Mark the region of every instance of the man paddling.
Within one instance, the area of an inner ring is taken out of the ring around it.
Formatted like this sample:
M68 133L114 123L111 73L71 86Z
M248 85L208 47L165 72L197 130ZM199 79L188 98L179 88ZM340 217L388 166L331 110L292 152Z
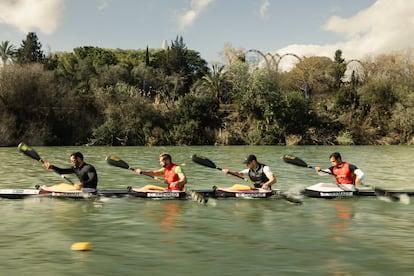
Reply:
M255 155L250 155L242 162L248 167L241 171L237 172L233 172L227 169L222 169L225 174L229 174L237 175L243 178L247 175L254 184L255 188L270 189L272 184L276 183L276 178L274 174L271 170L269 166L258 162Z
M75 190L82 190L86 192L92 192L96 191L98 180L98 176L95 168L91 165L84 162L84 158L82 152L75 152L70 155L70 159L73 167L67 168L60 168L53 165L48 162L44 162L43 165L48 169L52 169L56 172L60 174L66 174L75 173L81 182L73 185Z
M319 167L315 167L316 173L321 171L326 172L333 175L336 180L338 185L343 189L347 191L351 191L355 190L357 186L362 185L362 181L364 180L365 176L364 172L358 168L354 165L347 162L342 161L341 153L335 152L330 155L329 159L332 165L329 169L323 170Z
M162 153L159 157L159 161L162 168L158 170L142 170L138 168L134 170L138 175L143 174L151 176L164 176L164 180L167 185L167 190L183 190L184 186L187 182L187 179L182 167L172 162L172 158L170 154L166 153Z

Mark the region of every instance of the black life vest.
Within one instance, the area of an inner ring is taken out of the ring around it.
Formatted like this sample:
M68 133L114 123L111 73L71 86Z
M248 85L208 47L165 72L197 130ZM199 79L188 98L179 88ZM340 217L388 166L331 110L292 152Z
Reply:
M263 171L265 164L258 163L258 166L253 170L249 170L249 174L248 174L251 181L252 181L256 184L253 185L257 188L261 188L263 184L267 182L269 180L265 173Z

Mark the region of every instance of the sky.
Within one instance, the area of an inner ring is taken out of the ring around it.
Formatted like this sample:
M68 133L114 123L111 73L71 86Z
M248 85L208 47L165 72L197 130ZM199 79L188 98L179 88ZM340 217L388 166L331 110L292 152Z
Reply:
M359 59L379 54L390 54L414 47L414 1L408 0L211 0L0 0L0 42L8 40L18 48L29 32L36 32L45 53L65 51L72 51L75 47L90 46L105 48L133 49L160 48L165 39L169 44L181 35L187 48L198 52L208 63L225 62L222 53L226 43L234 48L246 50L254 49L266 53L278 54L293 53L299 56L326 56L333 58L335 51L341 49L346 60Z

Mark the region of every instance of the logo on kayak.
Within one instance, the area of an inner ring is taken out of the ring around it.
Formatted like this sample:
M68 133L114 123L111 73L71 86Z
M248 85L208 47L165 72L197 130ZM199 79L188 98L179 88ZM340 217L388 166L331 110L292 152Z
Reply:
M178 192L164 192L160 193L147 193L147 197L150 198L178 198L180 197L180 193Z
M323 197L349 197L353 196L353 192L351 191L345 191L341 192L320 192L320 196Z
M263 198L267 197L267 193L235 193L235 197L242 198Z
M35 195L39 194L39 190L35 189L0 189L0 194L8 194L25 195Z
M51 193L53 197L59 197L76 198L89 198L94 197L94 194L92 193L74 192L53 192Z

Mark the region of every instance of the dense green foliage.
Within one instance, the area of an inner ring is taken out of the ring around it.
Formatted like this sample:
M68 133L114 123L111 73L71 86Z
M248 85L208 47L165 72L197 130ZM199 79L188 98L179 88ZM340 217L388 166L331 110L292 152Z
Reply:
M177 37L167 49L151 49L135 50L105 49L90 46L75 48L73 52L55 53L45 56L35 33L29 33L18 49L5 40L0 45L2 65L0 69L0 146L14 145L23 140L31 144L44 145L145 145L282 144L414 144L414 68L410 52L374 57L357 63L359 70L350 70L339 49L333 55L333 59L322 57L303 58L288 72L275 71L270 68L251 68L239 52L228 64L214 64L210 67L197 51L187 49L182 37ZM309 97L305 97L305 83L309 84Z

